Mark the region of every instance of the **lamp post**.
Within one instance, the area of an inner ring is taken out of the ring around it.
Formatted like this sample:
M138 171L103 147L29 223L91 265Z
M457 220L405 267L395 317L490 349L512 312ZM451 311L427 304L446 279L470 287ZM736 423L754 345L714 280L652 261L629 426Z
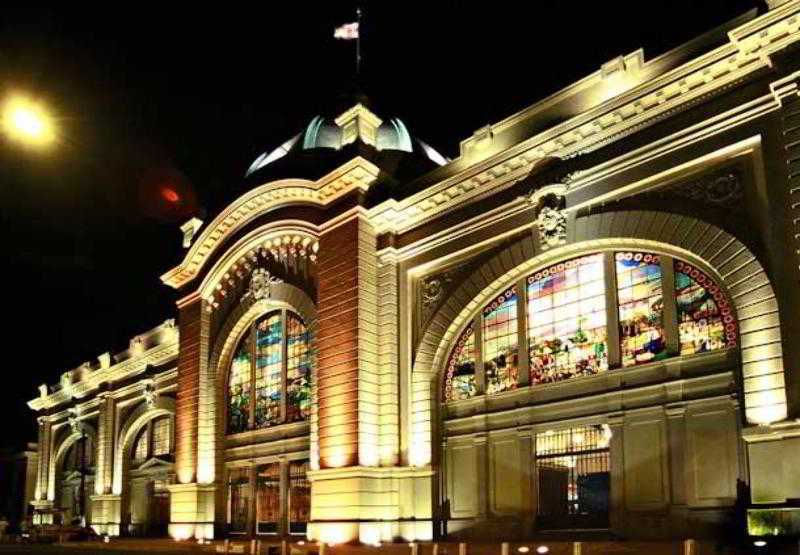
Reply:
M38 147L46 147L55 140L55 130L53 119L42 104L23 96L10 96L4 103L0 120L4 132L9 138L29 146Z

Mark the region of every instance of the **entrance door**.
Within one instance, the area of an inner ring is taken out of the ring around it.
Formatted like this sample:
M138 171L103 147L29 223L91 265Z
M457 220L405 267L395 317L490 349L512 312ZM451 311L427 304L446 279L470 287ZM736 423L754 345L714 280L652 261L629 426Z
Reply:
M539 492L538 525L542 530L607 528L609 524L608 518L610 483L610 466L609 451L610 429L604 425L593 425L536 434L536 465Z

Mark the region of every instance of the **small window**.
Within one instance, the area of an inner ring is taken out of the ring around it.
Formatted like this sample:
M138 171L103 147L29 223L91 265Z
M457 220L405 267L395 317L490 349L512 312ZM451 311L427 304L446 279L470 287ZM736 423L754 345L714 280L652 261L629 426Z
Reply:
M248 514L250 502L250 487L248 473L248 469L239 469L230 471L228 479L228 518L229 532L234 533L245 533L247 530Z
M492 303L485 307L483 315L483 353L486 378L486 392L490 394L511 390L517 388L519 363L518 348L517 309L517 292L516 287L511 287L496 298Z
M257 497L256 502L256 531L260 534L277 534L280 520L280 463L271 463L258 468L256 478Z
M736 343L736 325L727 300L719 287L702 271L682 261L675 261L675 277L677 312L680 340L680 354L685 355L721 349Z
M169 455L170 451L170 423L169 418L160 418L153 423L153 456Z
M622 366L626 367L661 359L667 357L663 321L663 302L660 257L653 254L638 252L619 252L615 255L618 293L621 358Z
M141 462L147 459L148 455L148 430L146 425L140 432L135 444L133 460L136 462Z
M291 461L289 465L289 534L306 535L307 525L310 518L310 504L311 486L306 474L310 466L308 461Z
M471 323L461 334L449 358L447 369L447 377L445 383L445 400L452 401L470 398L476 395L475 362L475 337Z

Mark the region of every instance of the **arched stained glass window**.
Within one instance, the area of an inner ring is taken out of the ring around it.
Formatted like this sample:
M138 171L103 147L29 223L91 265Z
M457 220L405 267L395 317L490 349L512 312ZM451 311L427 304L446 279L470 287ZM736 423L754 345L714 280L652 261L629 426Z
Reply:
M483 354L486 377L486 387L487 393L496 393L517 388L519 360L518 351L517 310L517 288L512 286L485 307L483 315Z
M520 291L517 284L506 289L474 316L455 340L446 363L442 393L443 401L458 401L482 394L493 394L516 389L520 383L533 385L552 383L665 359L670 356L694 354L723 349L737 344L737 324L729 299L709 275L691 264L666 255L633 251L603 251L556 263L527 276ZM527 351L527 357L520 358L518 353ZM524 307L524 318L517 317Z
M311 375L311 337L307 326L299 316L287 310L277 310L261 317L248 329L237 348L231 364L228 385L228 433L236 433L251 429L262 428L282 423L308 419L310 411ZM255 393L255 403L251 399L251 392Z
M528 319L528 345L530 360L530 377L533 384L560 381L574 376L591 375L608 369L608 357L604 271L603 254L596 254L557 264L538 272L527 278Z
M287 418L289 422L308 419L310 415L311 403L311 365L310 332L302 320L289 312L287 316Z
M229 432L235 432L247 429L249 420L251 396L250 392L251 382L251 347L249 333L241 343L232 362L229 380L229 411L228 424Z
M447 376L445 382L445 399L449 401L469 398L476 395L475 368L476 361L475 352L475 338L472 324L463 330L449 358L447 368Z
M711 278L703 272L687 263L677 260L675 264L675 278L677 313L680 341L680 355L705 352L722 348L735 344L737 337L736 324L728 302L722 291Z
M615 256L619 313L621 364L625 367L666 357L666 350L663 317L662 275L659 256L653 254L637 252L619 252Z
M282 384L283 352L283 335L282 314L278 312L267 316L259 321L256 326L256 348L255 393L256 397L255 418L255 427L260 428L280 421Z

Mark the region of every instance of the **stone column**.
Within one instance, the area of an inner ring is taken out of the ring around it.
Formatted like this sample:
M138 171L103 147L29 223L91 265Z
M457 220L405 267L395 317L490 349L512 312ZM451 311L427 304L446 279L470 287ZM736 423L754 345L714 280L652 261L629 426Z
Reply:
M214 538L215 504L215 487L213 471L206 478L206 483L198 483L198 453L210 446L198 446L198 434L201 411L209 410L209 402L204 391L204 404L200 402L201 384L206 390L208 384L201 383L201 377L206 377L209 345L209 314L204 308L202 299L195 294L178 302L179 314L179 346L175 432L175 467L177 483L170 486L170 535L177 539Z

